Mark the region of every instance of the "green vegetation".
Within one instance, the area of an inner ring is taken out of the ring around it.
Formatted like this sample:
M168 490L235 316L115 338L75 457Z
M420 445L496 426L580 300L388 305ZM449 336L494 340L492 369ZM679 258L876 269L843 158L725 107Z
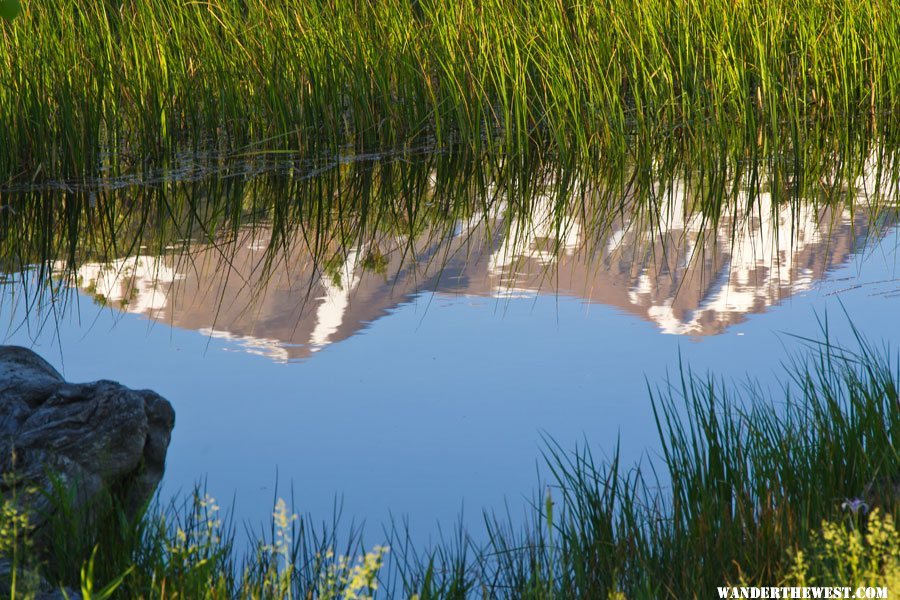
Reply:
M798 356L788 370L792 382L778 400L752 383L738 387L686 373L653 394L663 456L626 471L615 456L607 463L595 464L586 448L569 455L550 443L547 459L552 476L545 500L535 500L530 522L521 528L502 517L486 515L488 538L480 545L461 530L457 541L422 550L411 547L407 532L396 527L384 534L386 545L369 550L357 532L339 547L335 523L318 529L292 514L282 499L276 504L269 532L252 533L247 554L238 550L233 523L223 523L216 502L198 492L187 506L151 509L135 524L121 518L90 521L64 511L36 545L10 532L22 528L22 516L4 509L2 549L25 567L19 581L35 581L34 569L53 582L79 588L112 584L126 598L363 598L372 594L406 598L611 598L667 598L710 597L716 585L885 585L898 582L900 555L894 525L900 516L898 436L900 432L900 364L888 350L877 351L862 341L854 352L825 342ZM53 559L42 562L36 550L44 543Z
M743 130L749 137L795 135L813 126L843 132L852 123L873 131L895 131L900 101L900 17L892 0L709 0L617 0L538 2L530 0L320 0L309 2L246 0L24 1L19 17L0 26L0 181L96 177L142 170L149 164L289 151L311 156L411 147L443 147L457 143L473 149L505 147L510 152L536 147L567 155L625 154L634 135L642 139L693 136L722 127Z
M20 10L20 5L18 0L0 0L0 18L7 20L11 20L17 16Z
M620 219L654 238L674 209L698 216L707 231L726 219L761 219L763 210L814 208L824 221L830 208L862 212L873 227L896 223L900 160L900 14L893 0L310 0L0 0L0 273L20 277L27 305L39 311L48 288L54 301L81 264L148 255L188 260L195 245L218 248L225 264L241 232L257 228L270 234L260 269L264 273L300 239L317 272L339 284L346 254L365 245L361 266L376 273L386 272L385 240L406 239L410 257L452 235L459 222L485 222L500 239L548 205L556 229L541 243L556 251L570 215L580 215L588 253L602 253L610 228ZM586 448L570 453L548 443L549 486L538 494L527 525L487 514L488 537L477 544L462 530L455 542L417 549L397 526L371 546L359 531L339 540L337 522L319 529L278 501L269 529L241 543L214 501L199 492L183 505L153 506L131 523L108 497L97 520L67 510L66 490L51 490L61 511L49 530L33 533L13 501L0 508L0 554L15 565L5 576L16 598L30 596L40 579L79 590L88 598L534 598L706 598L724 584L900 584L897 541L900 414L897 359L862 342L854 353L825 342L797 359L783 395L749 384L738 388L688 373L653 394L662 458L626 469L616 457L597 465ZM687 189L684 206L672 207L677 188Z
M814 534L810 547L805 553L802 549L795 555L792 569L787 580L788 585L805 586L817 584L829 585L825 582L842 581L853 587L885 587L890 591L900 584L900 537L893 519L889 515L884 519L877 509L860 518L858 514L850 514L839 522L823 522L821 531Z

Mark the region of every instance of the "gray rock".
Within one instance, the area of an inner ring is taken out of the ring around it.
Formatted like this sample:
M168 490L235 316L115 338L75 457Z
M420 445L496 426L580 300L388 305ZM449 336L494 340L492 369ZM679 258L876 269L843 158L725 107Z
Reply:
M16 569L17 587L16 597L29 598L36 600L82 600L82 594L70 588L53 587L35 570ZM10 592L13 567L11 561L6 559L0 559L0 588L6 592Z
M32 523L38 530L50 515L53 507L46 494L55 480L74 493L75 509L88 506L100 492L110 492L121 500L127 513L133 516L152 496L163 475L166 455L174 422L174 411L168 401L149 390L132 390L114 382L105 380L84 384L67 383L54 368L32 351L21 347L0 346L0 469L4 477L0 484L0 493L9 499L15 490L16 502L29 510Z

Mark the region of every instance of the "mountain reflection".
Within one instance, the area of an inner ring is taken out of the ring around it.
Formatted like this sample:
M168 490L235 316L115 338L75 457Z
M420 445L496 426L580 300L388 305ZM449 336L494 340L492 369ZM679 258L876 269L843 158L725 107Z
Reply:
M766 191L754 194L752 201L740 193L714 221L690 209L689 194L677 180L661 193L656 212L634 206L618 211L598 229L585 210L560 213L553 193L536 192L526 211L514 211L501 196L481 212L456 221L448 228L431 227L416 234L379 233L344 244L331 243L326 252L309 250L310 232L300 228L280 239L265 222L239 228L224 240L189 243L183 251L157 256L142 254L110 262L81 264L66 280L105 305L232 342L235 348L283 362L306 358L327 346L346 339L421 292L491 298L499 302L542 294L557 294L611 306L654 323L662 333L695 336L713 335L806 289L863 248L873 233L863 211L854 211L845 204L777 203Z

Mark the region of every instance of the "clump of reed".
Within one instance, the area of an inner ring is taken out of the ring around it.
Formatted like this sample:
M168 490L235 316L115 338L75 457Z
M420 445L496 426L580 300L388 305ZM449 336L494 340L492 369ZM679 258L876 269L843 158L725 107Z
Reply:
M461 528L455 538L428 548L415 548L403 527L386 528L380 547L365 546L361 530L353 530L340 545L337 521L317 529L309 518L296 518L283 500L276 504L269 531L252 533L244 553L235 542L234 523L222 522L216 503L199 492L186 505L152 509L136 522L115 518L89 521L101 526L84 527L71 511L61 511L46 534L51 552L35 557L34 546L3 537L2 550L17 549L16 559L27 568L19 580L36 582L35 569L55 585L112 590L128 598L350 598L386 595L401 598L667 598L710 597L720 585L887 585L900 573L894 526L900 516L898 436L900 432L900 364L887 348L876 348L862 340L851 350L828 342L821 342L813 342L788 365L785 388L776 395L751 382L738 387L687 372L652 393L663 455L626 470L615 453L608 462L595 463L586 447L569 454L550 441L546 455L552 477L546 493L540 492L525 523L487 513L488 536L480 543ZM1 531L23 530L21 517L4 509Z
M538 2L530 0L333 0L298 3L285 0L143 1L23 1L20 16L0 24L0 181L83 177L130 171L192 153L211 155L291 151L312 155L421 145L552 149L560 153L622 152L633 136L689 135L723 126L744 128L752 136L819 126L841 131L851 122L890 131L900 105L900 16L890 0L711 0L617 0Z

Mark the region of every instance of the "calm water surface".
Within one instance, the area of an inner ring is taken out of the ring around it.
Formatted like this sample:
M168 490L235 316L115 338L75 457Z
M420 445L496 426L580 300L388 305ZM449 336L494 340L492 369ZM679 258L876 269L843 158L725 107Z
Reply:
M725 214L711 227L685 209L684 193L676 184L653 220L622 211L598 235L576 211L561 217L550 199L537 193L526 218L513 217L502 200L480 215L457 219L446 234L404 236L395 232L355 241L322 265L309 249L308 236L293 233L277 252L268 252L273 228L264 221L238 230L227 242L191 242L186 251L154 253L145 250L111 261L82 263L65 281L75 295L36 316L21 290L22 275L10 277L1 289L6 343L33 347L71 380L115 379L133 387L154 389L172 401L177 414L162 498L190 490L200 479L224 505L234 500L237 520L266 521L276 494L289 496L292 485L296 510L327 521L340 497L346 519L365 520L374 537L391 517L407 517L420 540L463 519L477 530L482 509L520 512L538 486L544 434L568 449L584 442L601 458L620 445L626 464L653 456L657 443L648 388L677 372L679 357L696 370L738 379L751 375L776 391L782 382L781 365L801 344L788 334L817 337L824 316L838 340L850 337L846 312L862 333L877 341L900 340L897 211L885 210L875 217L843 207L817 208L779 205L763 193L751 214Z

